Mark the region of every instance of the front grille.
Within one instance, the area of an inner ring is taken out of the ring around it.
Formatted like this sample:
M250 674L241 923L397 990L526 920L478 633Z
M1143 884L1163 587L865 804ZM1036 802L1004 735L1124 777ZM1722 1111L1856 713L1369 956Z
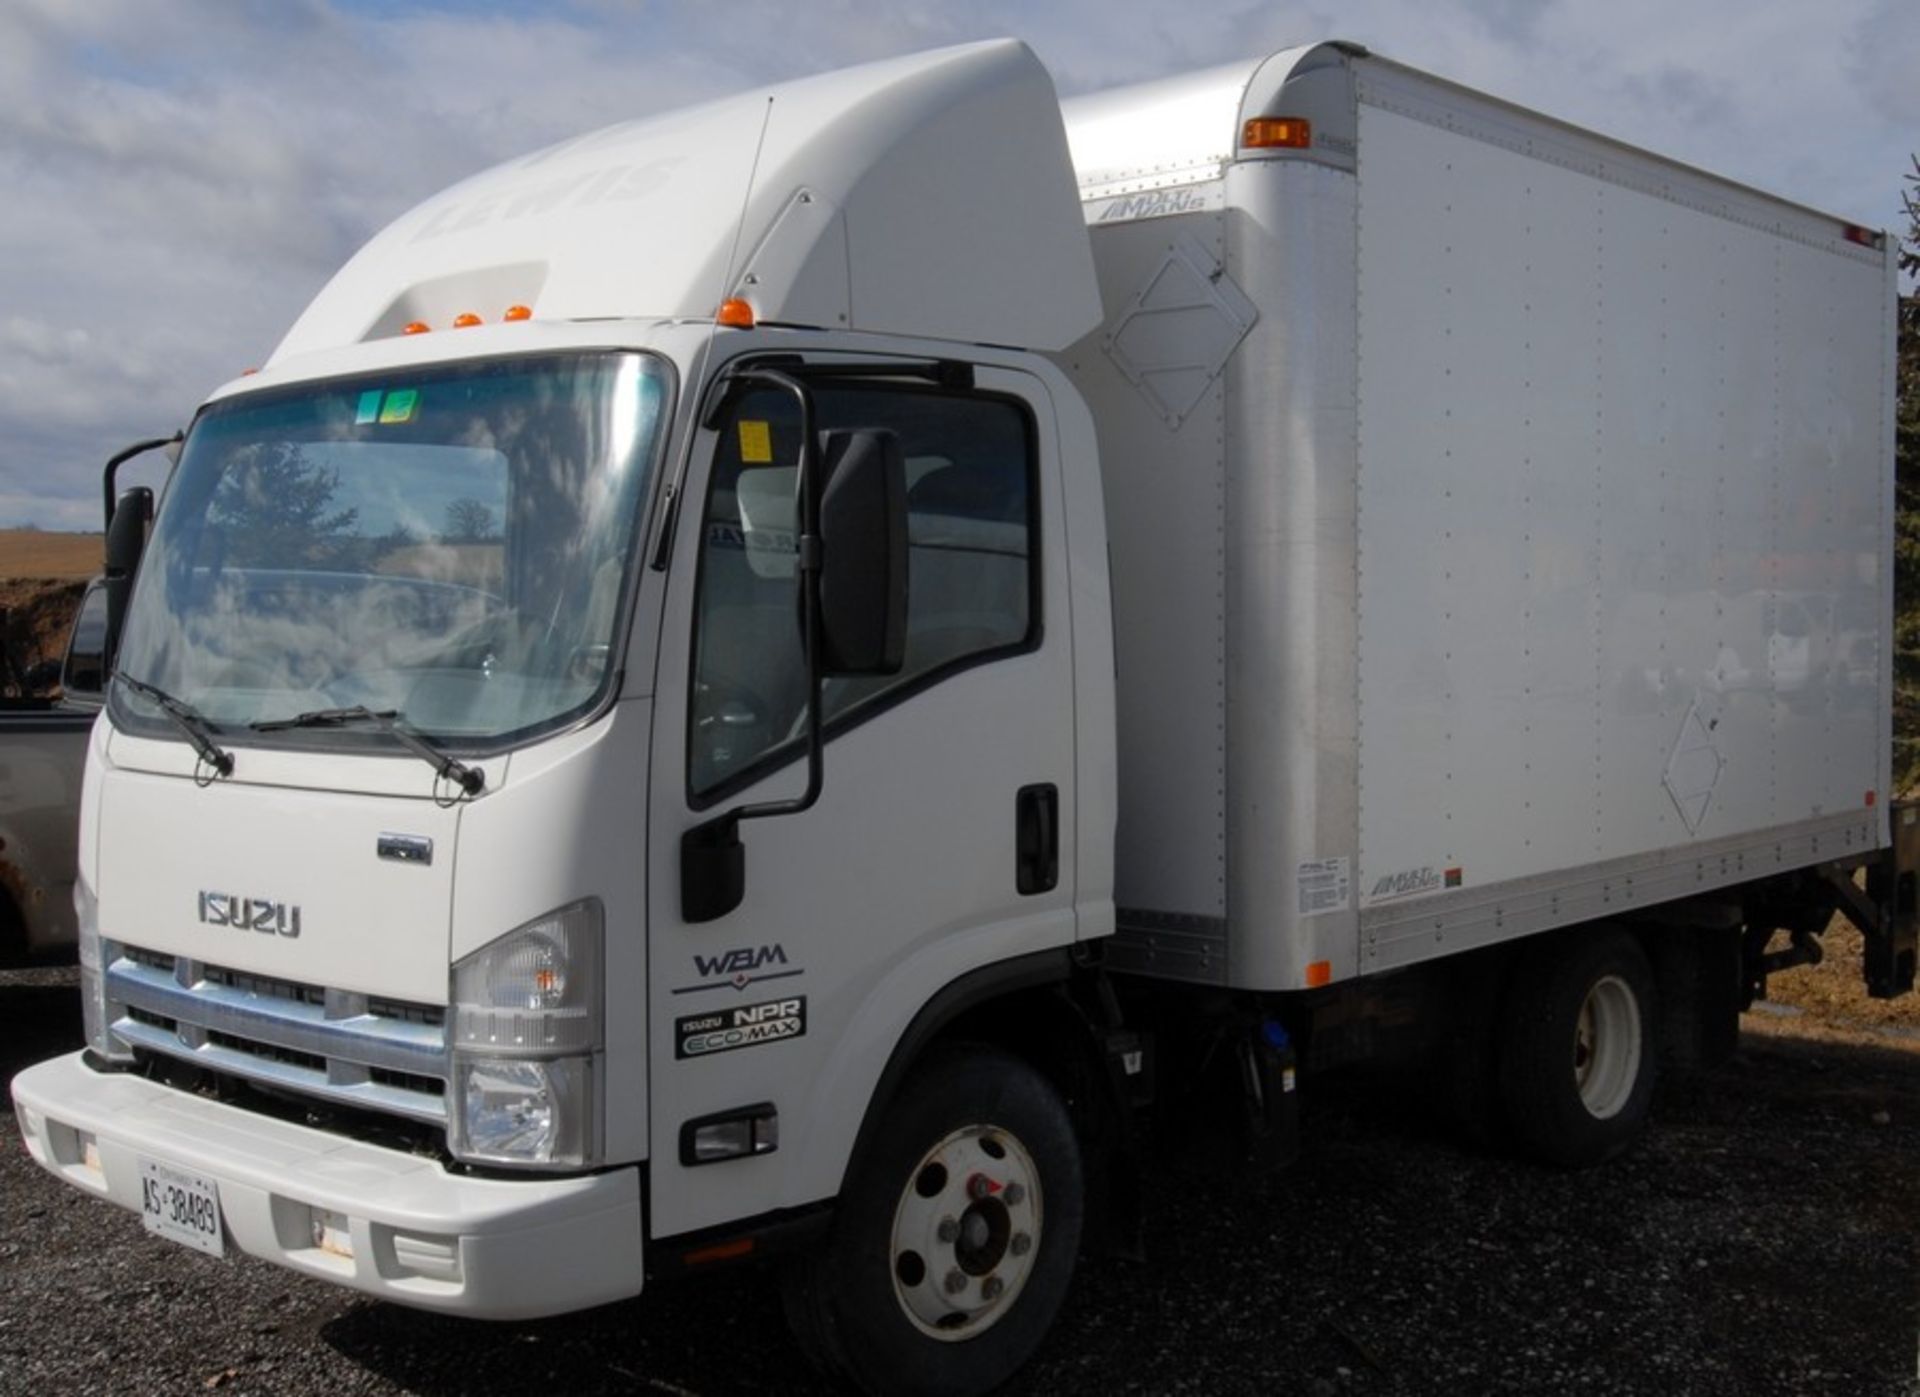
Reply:
M445 1082L450 1074L443 1008L357 994L112 944L106 948L106 988L112 1032L129 1046L264 1085L370 1111L383 1112L434 1125L445 1124Z

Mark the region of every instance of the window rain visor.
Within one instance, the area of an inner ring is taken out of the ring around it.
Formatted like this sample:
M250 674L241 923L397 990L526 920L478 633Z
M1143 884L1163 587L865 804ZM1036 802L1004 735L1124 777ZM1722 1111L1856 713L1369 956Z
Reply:
M180 698L223 734L321 709L352 707L398 712L411 730L455 747L499 747L574 719L604 696L648 478L666 411L668 369L648 355L596 352L416 368L239 396L209 406L191 432L141 567L119 665L128 674ZM136 728L167 734L150 702L117 687L114 714ZM380 742L371 732L289 733L274 741Z

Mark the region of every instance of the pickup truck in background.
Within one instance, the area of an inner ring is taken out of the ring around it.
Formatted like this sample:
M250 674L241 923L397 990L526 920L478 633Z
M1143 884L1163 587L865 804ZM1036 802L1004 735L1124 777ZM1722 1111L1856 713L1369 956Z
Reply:
M39 626L23 627L17 610L0 627L0 659L7 671L0 678L0 969L71 957L76 943L76 916L73 902L82 783L89 734L102 703L118 635L110 622L112 596L131 587L131 578L110 566L86 583L57 660L33 661L23 629L36 630L44 637L52 629L45 614ZM103 483L104 524L110 528L119 499L119 471L130 459L163 448L170 470L182 438L177 435L138 441L112 456L105 465ZM150 509L151 489L137 486L134 496Z
M106 599L103 579L89 583L68 635L64 657L57 667L58 697L38 696L31 669L22 674L23 696L0 699L0 966L13 967L72 955L76 933L72 894L76 868L78 816L88 734L101 705L105 669Z

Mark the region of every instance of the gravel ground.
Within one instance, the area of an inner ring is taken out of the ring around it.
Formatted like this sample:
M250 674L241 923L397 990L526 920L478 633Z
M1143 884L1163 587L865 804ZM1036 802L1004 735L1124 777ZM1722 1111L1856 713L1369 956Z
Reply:
M1145 1262L1087 1261L1051 1342L1012 1391L1025 1393L1592 1394L1907 1394L1914 1397L1920 1266L1920 1047L1910 1027L1820 1025L1780 1012L1751 1016L1739 1057L1704 1087L1661 1103L1646 1141L1618 1162L1584 1174L1552 1173L1462 1149L1390 1084L1344 1081L1313 1102L1306 1158L1278 1181L1249 1185L1172 1173L1154 1178ZM541 1324L482 1326L375 1304L249 1259L215 1262L143 1233L137 1218L84 1197L30 1164L9 1111L0 1130L0 1391L46 1393L524 1393L528 1391L801 1394L822 1391L785 1332L771 1279L753 1270L653 1288L643 1300ZM0 1075L78 1044L78 1009L70 970L0 974Z

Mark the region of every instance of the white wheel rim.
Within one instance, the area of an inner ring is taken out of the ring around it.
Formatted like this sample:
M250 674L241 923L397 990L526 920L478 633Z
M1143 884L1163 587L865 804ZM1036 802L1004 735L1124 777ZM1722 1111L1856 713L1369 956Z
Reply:
M945 1342L964 1341L984 1331L1010 1311L1031 1274L1041 1243L1042 1203L1037 1167L1023 1145L1006 1130L974 1124L955 1131L926 1153L905 1181L894 1217L888 1262L897 1299L908 1318L922 1333Z
M1626 1107L1639 1078L1641 1063L1641 1019L1638 1001L1631 987L1618 975L1601 978L1589 991L1577 1018L1573 1057L1575 1082L1583 1105L1595 1119L1610 1119Z

